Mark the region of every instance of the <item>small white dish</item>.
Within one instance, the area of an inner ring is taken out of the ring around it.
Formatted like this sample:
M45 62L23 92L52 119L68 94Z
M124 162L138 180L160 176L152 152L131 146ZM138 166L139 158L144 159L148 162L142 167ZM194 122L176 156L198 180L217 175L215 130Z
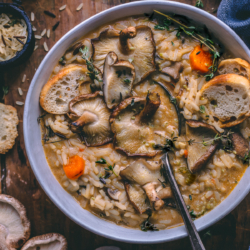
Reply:
M38 181L48 196L63 213L79 225L95 233L105 237L124 242L152 244L175 240L187 236L186 230L184 226L177 227L170 229L153 232L146 232L122 227L99 218L82 208L73 197L62 188L52 173L47 163L41 142L41 134L37 119L40 114L39 97L41 89L48 79L54 66L70 45L85 34L105 23L110 22L119 18L146 13L151 13L155 9L163 12L174 13L184 15L200 24L205 24L212 33L231 51L233 55L250 61L250 53L247 47L234 31L218 19L210 14L202 10L192 6L175 2L150 0L123 4L104 11L86 20L71 30L60 39L48 53L38 68L30 86L26 99L23 121L24 136L26 149L31 166ZM248 168L243 177L231 194L214 209L195 221L195 225L199 231L206 228L221 219L230 212L243 200L250 190L250 169Z

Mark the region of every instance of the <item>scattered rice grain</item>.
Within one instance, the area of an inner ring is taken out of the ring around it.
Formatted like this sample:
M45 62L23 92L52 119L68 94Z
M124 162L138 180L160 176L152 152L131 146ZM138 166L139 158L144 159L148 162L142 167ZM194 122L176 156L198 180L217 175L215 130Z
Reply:
M39 35L35 35L35 39L40 39L43 38Z
M26 78L26 74L24 74L22 80L22 82L25 82Z
M50 38L50 29L48 29L47 32L47 38Z
M23 94L23 92L21 88L19 86L18 91L20 96L24 95Z
M62 6L59 8L59 11L61 11L65 9L66 8L66 4Z
M37 30L33 25L32 29L33 31L37 31Z
M24 105L24 102L18 101L16 101L16 104L20 106Z
M35 15L32 11L31 13L31 21L34 21L35 19Z
M46 31L46 29L44 29L41 34L41 38L42 37L45 35Z
M44 49L47 53L48 51L49 50L46 42L44 42Z
M83 5L83 3L81 3L76 9L76 11L78 11L82 9Z

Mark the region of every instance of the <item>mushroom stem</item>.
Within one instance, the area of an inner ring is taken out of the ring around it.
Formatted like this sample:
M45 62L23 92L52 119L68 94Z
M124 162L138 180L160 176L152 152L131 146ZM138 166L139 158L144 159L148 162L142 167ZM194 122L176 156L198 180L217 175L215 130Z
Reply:
M164 204L164 201L160 199L156 192L155 188L158 183L154 182L150 182L152 183L149 183L143 186L143 188L145 191L152 205L155 210L159 210Z
M135 37L137 33L135 27L129 27L125 29L124 29L120 32L120 36L119 37L121 50L126 53L127 52L131 51L132 49L130 43L128 39Z
M79 128L84 126L85 125L93 123L97 121L98 119L97 115L92 113L88 111L84 111L81 117L72 123L72 125L71 129L75 131L79 129Z
M161 103L160 96L159 94L155 92L151 92L150 94L149 92L146 98L146 103L144 108L140 114L138 115L137 120L138 121L143 121L147 119L147 120L153 116L159 107Z

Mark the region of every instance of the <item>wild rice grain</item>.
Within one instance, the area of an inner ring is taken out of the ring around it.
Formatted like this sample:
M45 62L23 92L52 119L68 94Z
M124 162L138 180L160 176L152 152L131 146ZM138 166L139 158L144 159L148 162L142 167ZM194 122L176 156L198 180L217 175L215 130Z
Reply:
M19 95L22 96L23 94L23 92L21 88L19 86L18 91Z
M47 38L50 38L50 29L48 29L47 32Z
M44 42L44 50L47 52L49 50L46 42Z
M59 20L52 28L53 31L55 31L58 26L60 22Z
M31 12L31 21L34 21L35 20L35 16L33 12Z
M22 82L25 82L26 78L26 74L24 74L22 80Z
M78 11L82 9L83 5L83 3L81 3L76 9L76 11Z
M16 104L20 106L24 105L24 102L16 101Z
M55 18L56 16L56 15L49 11L45 10L44 13L45 14L51 17Z
M60 11L64 10L66 7L66 5L64 5L60 7L59 10Z
M39 39L39 41L42 37L39 35L35 35L35 39Z
M42 37L45 35L46 31L46 29L44 29L41 34L41 38Z

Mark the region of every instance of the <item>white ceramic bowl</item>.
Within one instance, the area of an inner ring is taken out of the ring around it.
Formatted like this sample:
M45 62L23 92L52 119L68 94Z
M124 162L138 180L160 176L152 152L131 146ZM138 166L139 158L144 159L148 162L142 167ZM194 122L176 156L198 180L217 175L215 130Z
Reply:
M43 86L48 80L54 66L70 45L81 37L99 26L111 21L128 16L146 13L150 13L155 9L164 12L172 12L178 14L184 15L192 19L201 24L205 24L212 33L236 56L250 61L250 53L247 47L237 35L227 26L218 19L206 12L192 6L174 2L152 1L141 1L120 5L104 11L86 20L71 30L58 41L46 56L38 68L30 86L26 99L23 121L24 123L24 136L26 149L31 166L38 181L46 193L58 208L68 217L81 226L99 235L116 240L134 243L159 243L178 239L187 235L184 225L172 229L155 232L143 232L139 230L128 229L103 220L95 216L86 210L82 209L69 193L64 190L53 175L47 163L41 142L41 134L37 119L40 113L39 100L40 92ZM242 179L230 195L219 205L210 212L195 221L195 224L198 230L204 229L221 219L227 214L235 208L248 193L250 189L250 168L248 168Z

